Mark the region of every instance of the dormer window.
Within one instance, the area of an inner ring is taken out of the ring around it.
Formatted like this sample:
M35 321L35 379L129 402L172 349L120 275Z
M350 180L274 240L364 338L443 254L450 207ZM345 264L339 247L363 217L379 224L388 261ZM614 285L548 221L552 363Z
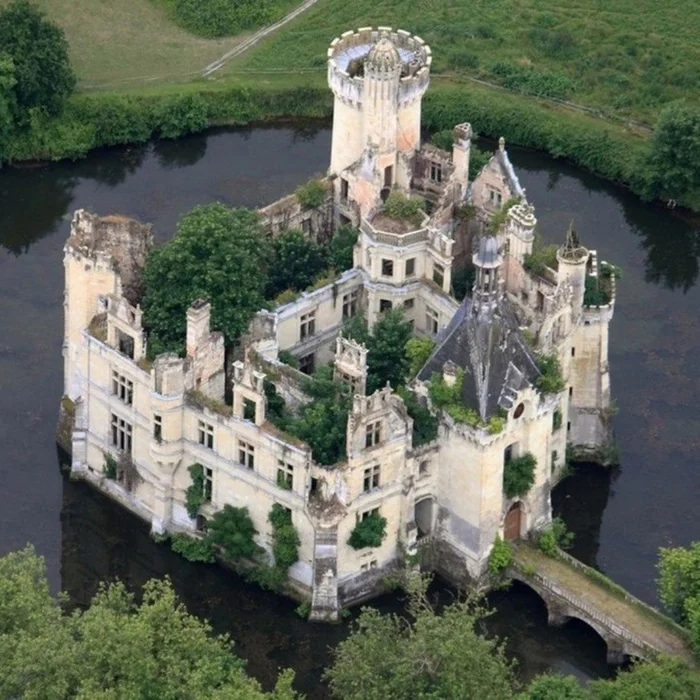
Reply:
M365 446L368 448L378 445L381 440L381 421L377 421L372 423L371 423L366 426L366 435Z

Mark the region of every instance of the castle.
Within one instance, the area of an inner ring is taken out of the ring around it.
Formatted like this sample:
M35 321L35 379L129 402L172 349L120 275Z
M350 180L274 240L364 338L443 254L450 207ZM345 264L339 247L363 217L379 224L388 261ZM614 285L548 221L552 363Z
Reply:
M552 260L534 266L536 215L508 158L504 142L472 181L468 178L472 130L466 122L455 127L451 153L421 142L421 100L429 84L431 50L418 36L382 27L348 32L333 41L328 52L328 81L335 98L327 203L323 212L303 209L293 195L260 211L271 235L291 226L316 236L319 227L349 224L359 229L352 267L328 284L254 317L237 358L227 373L223 335L210 327L210 303L200 298L187 311L186 357L164 353L150 363L138 299L139 277L152 242L150 226L119 216L100 217L77 210L65 249L65 406L71 406L69 434L73 475L90 482L151 523L153 533L182 532L196 536L225 504L248 508L261 546L271 553L272 529L267 516L274 503L285 508L300 538L299 559L288 569L289 585L311 603L311 619L337 619L340 608L377 594L387 572L413 555L457 583L478 582L487 574L489 554L496 538L517 539L551 522L550 490L563 473L568 446L593 460L610 442L610 400L607 339L614 308L615 278L571 229ZM362 312L371 328L384 311L401 307L417 336L434 339L434 350L409 386L418 400L440 416L436 439L414 446L413 421L402 398L388 386L367 395L367 348L341 335L344 320ZM331 361L336 377L350 384L353 397L347 425L345 460L332 466L317 464L308 445L279 430L268 418L269 382L292 410L311 400L303 391L304 375ZM411 222L387 215L383 203L394 192L425 200L426 210ZM382 541L358 549L347 543L356 527L370 516L386 519ZM460 303L452 294L452 267L471 258L475 273L473 291ZM519 460L532 470L529 487L516 492L504 486L504 473ZM201 465L201 504L194 518L186 506L192 464ZM453 396L461 410L444 410L429 397L436 381ZM561 373L545 384L543 357ZM106 474L106 461L125 457L118 473ZM297 357L299 370L279 360L282 350ZM590 288L605 289L591 302Z

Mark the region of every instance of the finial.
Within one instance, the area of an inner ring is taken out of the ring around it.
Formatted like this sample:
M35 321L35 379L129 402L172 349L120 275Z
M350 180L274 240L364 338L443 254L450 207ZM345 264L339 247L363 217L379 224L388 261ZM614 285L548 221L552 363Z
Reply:
M499 149L502 153L505 149L505 141L504 137L501 136L498 141Z

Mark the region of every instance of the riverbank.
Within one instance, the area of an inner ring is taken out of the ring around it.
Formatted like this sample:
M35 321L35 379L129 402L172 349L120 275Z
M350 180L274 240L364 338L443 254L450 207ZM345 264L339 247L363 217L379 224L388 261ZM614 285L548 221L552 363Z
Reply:
M282 75L239 75L182 84L164 84L120 91L83 92L71 97L61 117L34 119L29 129L13 140L5 159L11 163L82 158L94 149L109 146L143 143L152 138L174 139L214 126L280 122L291 119L331 120L333 99L322 74ZM470 82L436 77L424 100L423 121L430 133L451 128L457 123L469 120L477 134L493 138L505 137L508 143L535 149L569 161L611 181L626 185L637 194L643 194L643 163L649 149L649 139L626 125L609 122L536 98L506 93Z

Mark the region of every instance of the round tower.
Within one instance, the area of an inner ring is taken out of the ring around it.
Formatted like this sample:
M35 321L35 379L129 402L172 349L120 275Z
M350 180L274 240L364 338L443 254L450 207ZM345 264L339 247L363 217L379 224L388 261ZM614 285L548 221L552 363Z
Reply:
M346 32L332 42L328 51L328 81L335 98L330 172L337 174L359 160L366 148L370 145L380 157L379 167L383 168L387 184L392 184L394 179L393 167L397 153L411 153L420 147L421 100L429 84L429 70L432 58L430 50L423 40L405 31L379 27Z
M585 282L588 257L590 252L584 247L580 243L572 222L568 229L566 243L557 250L559 282L569 281L573 289L572 307L574 319L578 318L582 311L585 289Z
M510 255L521 263L523 263L525 254L531 254L534 240L534 233L537 222L534 211L534 207L525 201L512 206L508 212L506 233L509 241L509 247Z

